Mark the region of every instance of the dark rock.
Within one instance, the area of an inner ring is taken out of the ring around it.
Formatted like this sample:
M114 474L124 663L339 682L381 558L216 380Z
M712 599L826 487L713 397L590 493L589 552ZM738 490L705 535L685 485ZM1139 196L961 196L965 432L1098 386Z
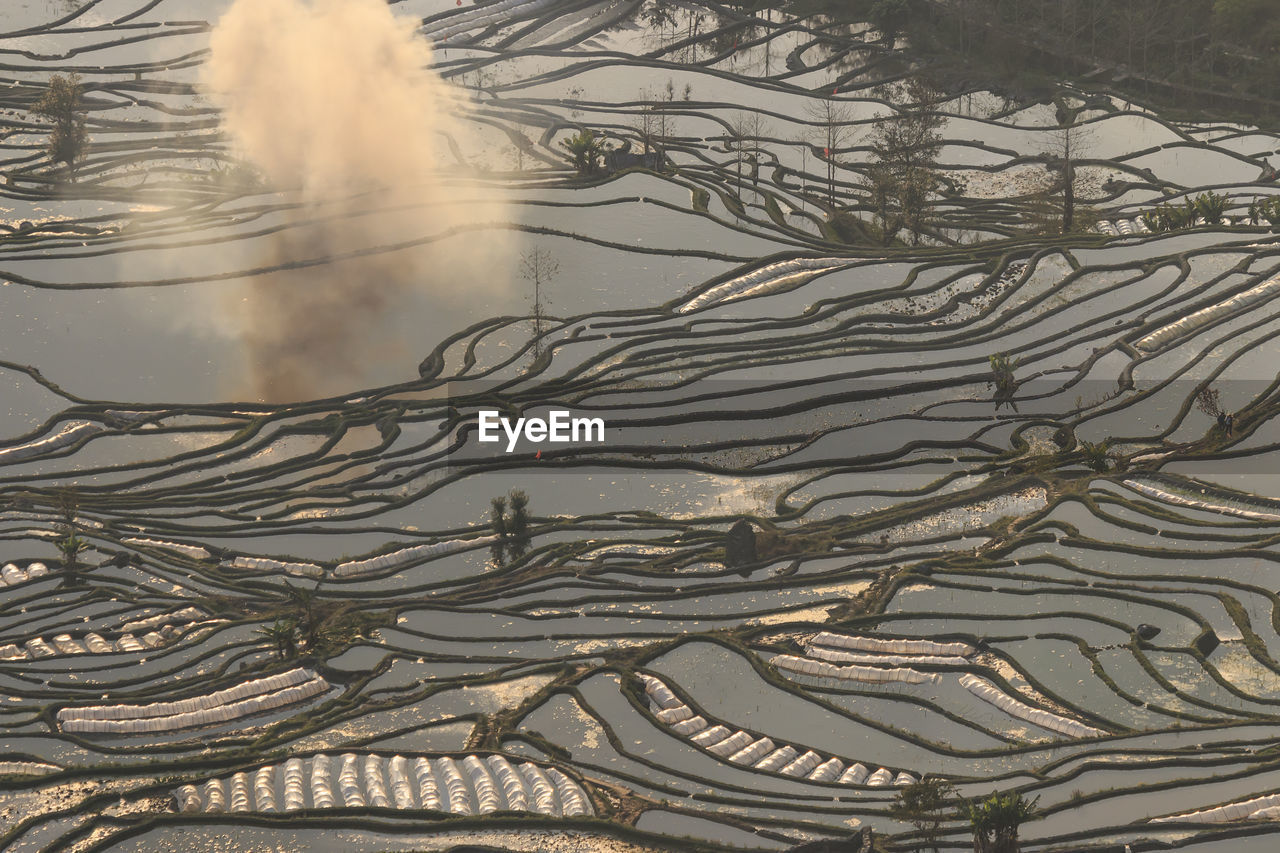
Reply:
M1209 656L1220 644L1220 640L1212 630L1206 630L1204 633L1197 637L1192 646L1203 656Z
M728 568L738 568L753 563L757 560L756 542L756 535L751 523L741 518L728 531L725 542L725 563Z
M1150 641L1160 634L1160 628L1146 623L1142 623L1137 626L1136 631L1137 636L1143 640Z

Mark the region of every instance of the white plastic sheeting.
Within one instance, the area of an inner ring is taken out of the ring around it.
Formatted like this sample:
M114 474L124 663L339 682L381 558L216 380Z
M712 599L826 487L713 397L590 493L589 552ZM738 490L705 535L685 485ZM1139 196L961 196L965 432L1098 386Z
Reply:
M43 455L68 447L82 439L104 432L105 428L98 424L86 421L71 421L56 433L46 438L13 447L0 448L0 465L12 464Z
M539 813L558 816L561 812L559 803L554 786L541 767L530 762L523 762L518 768L527 783L533 798L533 810Z
M882 668L856 665L838 666L827 662L789 655L778 655L773 658L772 663L776 668L813 677L874 683L902 683L911 684L936 683L940 680L939 675L901 667Z
M644 685L654 716L674 733L687 737L693 743L729 762L761 771L777 773L818 782L833 782L844 785L870 784L867 766L856 762L846 769L845 761L834 757L824 758L810 749L801 755L796 747L786 744L779 746L769 737L758 737L744 730L733 732L723 724L710 725L703 716L688 716L694 712L659 679L642 673L638 675ZM877 786L911 784L917 778L904 770L894 775L888 768L881 768L872 775ZM924 653L961 651L962 644L939 644L926 641L891 641L915 644L907 647ZM887 642L877 639L827 636L852 641L869 640L873 643ZM973 648L964 646L971 653Z
M342 755L342 763L338 778L339 792L343 798L343 802L346 807L362 807L367 804L360 786L358 756L352 752Z
M1123 481L1124 485L1138 492L1166 503L1183 506L1256 520L1273 521L1280 521L1280 511L1267 509L1261 505L1248 503L1244 500L1234 499L1227 494L1209 492L1207 487L1199 485L1200 481L1189 479L1185 481L1187 489L1204 489L1204 497L1197 497L1168 490L1176 487L1168 483L1131 478Z
M468 815L473 813L469 791L467 786L455 762L450 758L443 758L436 763L437 771L447 793L448 809L451 813Z
M797 749L790 745L785 745L774 750L754 764L755 769L774 772L778 772L798 755Z
M409 547L367 559L350 561L339 564L334 571L334 577L358 577L392 570L418 560L454 553L490 544L498 538L491 535L468 539L455 539Z
M806 776L816 768L822 761L821 757L814 751L808 750L783 767L778 771L783 775L799 777Z
M59 653L66 654L82 654L87 653L87 649L69 635L71 634L63 633L52 637L51 641Z
M119 629L123 632L145 632L161 628L169 624L189 623L204 619L206 615L203 611L195 607L187 607L172 613L163 613L125 623Z
M705 718L699 715L671 725L672 731L678 734L687 736L703 730L707 728L708 724Z
M422 809L442 811L445 807L440 795L440 790L433 772L430 760L424 757L419 757L415 759L413 767L414 777L418 787L418 793Z
M529 811L528 794L524 780L521 776L505 757L500 755L491 755L487 760L489 765L501 787L507 811Z
M412 809L416 807L408 774L407 760L402 756L396 755L391 758L387 765L388 777L394 806L398 809Z
M1045 710L1030 706L1010 696L985 679L969 674L960 677L960 684L979 698L1001 709L1010 715L1049 730L1072 737L1094 737L1105 736L1107 732Z
M893 773L886 768L881 767L869 776L864 784L870 787L885 787L890 785L893 780Z
M754 736L745 731L740 730L708 747L708 751L722 758L727 758L754 741Z
M862 785L866 780L870 771L864 764L857 762L846 769L842 775L837 780L837 784L854 785Z
M811 646L805 651L808 657L832 663L881 665L918 664L964 666L969 663L965 658L958 656L910 655L881 654L853 652L819 646Z
M706 748L718 743L728 737L731 733L729 729L722 725L715 725L701 731L691 737L690 741L695 744Z
M844 763L839 759L835 758L831 758L817 766L807 777L810 781L821 782L828 782L835 781L842 773L844 769Z
M230 812L251 812L251 804L248 775L242 772L234 775L231 781Z
M121 540L122 544L138 547L157 548L173 551L198 560L208 560L212 556L205 548L181 543L145 538L130 537Z
M846 258L799 258L772 263L721 283L691 298L676 309L678 313L685 314L714 305L746 298L774 291L792 284L797 284L811 277L852 265L853 261Z
M179 811L185 813L200 812L201 808L202 802L198 789L193 785L184 785L175 792L175 798L177 805Z
M464 758L463 765L469 775L476 798L477 810L480 814L489 814L498 810L501 803L497 788L487 765L478 758L474 755Z
M975 650L973 646L962 642L940 642L916 639L891 639L876 637L842 635L823 631L814 636L810 642L813 644L843 649L899 655L950 656L967 657L973 654Z
M578 783L554 767L550 767L545 770L549 780L553 783L560 800L563 816L568 817L591 815L593 811L583 790Z
M204 811L214 813L226 811L226 799L221 780L215 779L211 779L204 785L204 800L205 802Z
M267 765L255 771L253 784L254 792L254 805L257 812L271 813L277 811L277 801L275 795L275 766Z
M177 789L173 796L180 811L226 811L228 789L232 811L276 812L279 801L287 813L308 808L325 809L372 806L402 810L425 809L464 815L505 811L574 816L595 814L583 787L564 773L526 761L515 767L504 755L464 756L460 762L450 757L437 758L347 753L336 759L322 753L307 759L292 758L284 764L281 798L277 799L275 766L268 765L254 771L235 773L229 780L211 779L199 787L187 784Z
M331 774L331 763L328 756L323 754L315 756L312 760L311 773L312 807L326 809L335 807L335 800L330 782Z
M299 810L305 807L305 800L303 772L303 761L295 758L286 762L284 769L284 792L283 802L285 812Z
M691 719L694 715L693 711L686 705L682 704L676 707L661 710L654 714L660 722L669 725L673 725L684 720Z
M1176 822L1199 823L1216 823L1250 819L1262 819L1273 820L1280 816L1280 794L1269 794L1212 808L1168 816L1154 818L1150 821L1154 823Z
M370 754L365 757L364 766L364 780L367 802L369 806L379 808L391 808L391 801L387 791L385 777L383 771L383 757L376 754Z
M286 574L315 578L321 578L325 573L321 566L310 563L288 562L265 558L246 556L238 556L222 566L234 569L249 570L267 573L282 572Z
M1181 319L1168 324L1154 331L1137 341L1135 345L1137 349L1149 352L1154 351L1175 340L1190 334L1211 323L1280 293L1280 275L1232 297L1197 311Z
M26 582L32 578L31 570L36 565L44 565L42 564L33 564L27 569L23 569L12 563L6 563L0 569L0 586L11 586L21 584Z
M775 744L770 738L764 737L754 741L728 756L728 760L732 763L739 764L753 765L767 755L775 750Z
M299 668L284 673L251 681L206 695L175 701L153 703L146 705L124 705L63 708L57 715L62 730L70 732L123 734L165 732L188 728L219 724L305 700L326 692L330 687L325 680L310 670Z

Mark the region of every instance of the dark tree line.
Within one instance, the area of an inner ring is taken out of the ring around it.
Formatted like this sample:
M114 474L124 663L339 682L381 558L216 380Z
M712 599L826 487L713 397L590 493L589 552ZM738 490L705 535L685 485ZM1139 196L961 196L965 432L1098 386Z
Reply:
M1280 0L838 0L793 0L785 5L794 12L824 14L838 20L870 20L888 40L902 34L918 49L952 54L975 67L987 67L998 79L1009 80L1030 69L1052 74L1085 74L1099 67L1130 76L1126 87L1137 95L1157 94L1177 100L1205 99L1207 89L1243 100L1276 103L1275 81L1280 74Z

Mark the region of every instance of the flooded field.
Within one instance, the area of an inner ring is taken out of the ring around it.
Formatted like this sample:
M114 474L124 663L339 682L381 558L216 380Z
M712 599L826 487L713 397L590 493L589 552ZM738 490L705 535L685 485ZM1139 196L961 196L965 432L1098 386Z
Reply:
M315 850L776 850L873 831L877 851L920 842L894 798L921 779L943 779L968 799L1011 790L1039 804L1020 830L1023 850L1273 850L1280 811L1280 475L1279 248L1271 219L1280 137L1252 126L1176 121L1114 95L1069 88L1039 102L968 89L921 103L909 54L874 28L779 4L426 0L11 0L0 11L0 624L0 845L14 851ZM890 230L875 201L877 126L922 118L941 138L923 221ZM605 423L603 442L489 444L481 440L482 411L541 418L556 408ZM82 91L88 147L70 164L49 157L50 120L32 109L55 80L75 74ZM969 820L946 816L940 849L973 850ZM1054 228L1071 180L1076 225ZM1176 228L1159 211L1191 210Z

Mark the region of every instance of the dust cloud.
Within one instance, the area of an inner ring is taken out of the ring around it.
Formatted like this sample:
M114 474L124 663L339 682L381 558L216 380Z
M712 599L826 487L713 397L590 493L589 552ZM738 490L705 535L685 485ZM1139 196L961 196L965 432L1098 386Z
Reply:
M492 187L479 188L459 158L469 131L466 94L431 70L432 45L414 32L413 22L395 17L384 0L237 0L215 26L201 85L219 110L230 153L255 165L270 188L281 190L293 205L256 264L263 267L328 259L325 263L257 275L235 294L232 310L252 373L248 392L268 401L294 401L356 390L394 361L397 379L411 378L420 357L436 343L425 335L406 352L403 314L412 307L455 304L477 288L506 280L510 247L502 229L486 231L483 256L460 249L458 240L430 238L469 224L506 221L505 206Z

